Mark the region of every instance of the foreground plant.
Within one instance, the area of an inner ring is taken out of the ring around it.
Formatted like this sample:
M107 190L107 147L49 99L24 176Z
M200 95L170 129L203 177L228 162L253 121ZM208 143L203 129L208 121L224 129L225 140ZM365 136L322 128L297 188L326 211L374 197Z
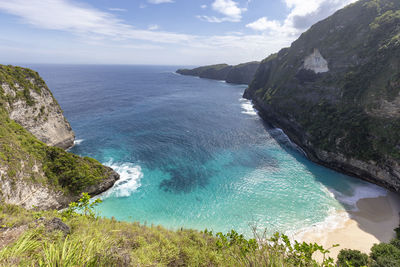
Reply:
M83 194L81 199L64 212L50 211L29 211L17 206L9 205L0 203L0 221L2 225L8 225L0 230L0 266L61 266L65 267L86 266L224 266L311 267L334 267L333 259L327 256L330 251L317 244L292 241L285 235L277 233L271 237L267 236L266 231L259 235L253 228L254 238L248 240L242 235L233 230L226 234L219 233L215 234L207 230L203 232L187 229L181 229L176 231L168 230L160 226L146 226L136 223L120 222L114 219L107 219L96 217L93 209L99 201L90 202L90 196ZM366 266L398 266L400 242L396 239L389 244L381 244L375 246ZM338 262L338 266L353 267L361 267L364 262L356 261L360 256L364 260L363 254L355 253L344 253L343 261ZM62 217L63 222L69 227L70 231L63 231L46 227L48 221L54 221L57 217ZM13 230L25 228L23 233L7 243L3 243L3 234ZM314 260L317 253L323 256L320 262Z
M92 201L91 196L87 193L82 193L82 195L80 199L76 202L72 202L70 203L68 208L63 212L64 216L69 217L78 212L82 212L85 216L88 216L95 219L96 215L94 209L98 204L102 203L102 200L98 198Z

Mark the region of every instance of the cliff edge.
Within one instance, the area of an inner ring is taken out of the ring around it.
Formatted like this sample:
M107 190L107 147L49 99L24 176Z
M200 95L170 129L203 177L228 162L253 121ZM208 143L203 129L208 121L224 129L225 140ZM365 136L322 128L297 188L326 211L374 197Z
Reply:
M255 61L253 62L244 63L237 65L233 66L225 64L221 64L204 66L192 69L178 69L176 72L183 75L198 76L196 77L218 80L222 80L228 83L237 84L248 84L252 81L260 62Z
M400 24L400 2L396 0L361 0L338 11L333 15L314 25L287 48L281 50L262 61L249 88L244 92L244 97L251 99L265 120L282 129L291 139L305 150L310 159L326 166L361 178L395 191L400 191Z
M0 201L10 204L15 204L29 209L35 207L42 209L57 209L65 207L72 201L77 200L82 192L87 192L93 196L109 189L119 179L119 175L110 168L102 165L96 160L86 157L81 157L67 152L63 149L73 145L74 135L69 124L63 115L61 109L44 82L37 73L29 69L17 67L0 65Z
M5 102L5 107L9 114L10 118L17 122L43 142L51 146L57 146L65 149L73 146L75 136L70 125L63 115L62 110L43 80L39 77L38 73L28 69L16 67L0 65L0 84Z

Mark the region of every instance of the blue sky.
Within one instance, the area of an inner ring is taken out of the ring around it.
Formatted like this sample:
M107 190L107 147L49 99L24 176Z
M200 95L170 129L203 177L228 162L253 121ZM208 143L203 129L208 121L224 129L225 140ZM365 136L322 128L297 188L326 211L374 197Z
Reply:
M314 23L330 15L338 9L355 0L0 0L0 63L66 63L89 64L147 64L170 65L200 65L226 62L232 64L262 59L284 47L289 46L300 34Z

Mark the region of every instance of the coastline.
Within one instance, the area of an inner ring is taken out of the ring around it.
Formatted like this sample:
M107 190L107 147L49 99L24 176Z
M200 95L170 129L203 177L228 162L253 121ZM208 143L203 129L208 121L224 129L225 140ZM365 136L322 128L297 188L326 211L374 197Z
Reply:
M375 243L388 242L394 237L395 233L393 230L399 226L400 200L400 195L396 193L388 191L386 196L382 196L371 198L365 198L359 199L356 203L356 210L344 210L332 212L332 217L336 219L336 223L328 226L316 225L306 230L300 231L294 235L295 239L302 242L315 242L327 249L338 243L341 246L330 249L329 256L336 259L341 249L354 249L369 254L371 248Z

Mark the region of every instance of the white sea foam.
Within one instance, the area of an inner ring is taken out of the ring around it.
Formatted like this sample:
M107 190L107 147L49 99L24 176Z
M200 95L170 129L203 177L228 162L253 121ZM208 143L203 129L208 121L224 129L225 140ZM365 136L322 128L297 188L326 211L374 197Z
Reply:
M344 227L346 221L350 219L349 214L343 211L337 211L333 208L329 209L329 214L324 221L315 223L310 226L301 229L296 231L288 231L286 234L294 240L302 241L306 234L322 235L326 235L327 232L330 232L336 229Z
M329 211L329 215L322 221L296 231L288 231L286 234L296 240L302 240L306 234L311 234L319 236L327 235L325 234L336 229L344 227L345 222L350 218L349 213L343 210L337 210L332 207ZM371 184L367 184L356 185L352 185L353 190L351 195L346 195L331 188L324 186L324 191L330 196L337 199L340 202L344 204L349 205L352 211L358 210L356 204L360 199L369 198L376 198L382 196L387 196L388 191L378 186Z
M353 186L353 190L352 195L349 196L330 188L329 190L333 193L336 199L340 202L351 206L356 210L357 210L356 204L360 199L369 198L376 198L382 196L386 196L388 192L388 191L380 187L373 184L364 184L366 185L361 185Z
M141 169L141 167L132 163L117 163L109 162L104 164L114 169L120 176L120 178L111 189L104 193L101 197L107 197L111 196L122 197L128 197L141 186L140 181L143 176Z
M285 134L283 130L279 128L275 128L275 129L284 140L286 143L290 144L290 145L292 148L297 150L305 156L307 157L307 155L305 151L300 147L298 145L291 141L289 137Z
M254 108L250 100L245 100L247 99L242 100L243 98L239 100L243 103L241 103L241 106L243 110L242 113L245 114L251 115L253 116L257 115L257 111Z
M79 145L85 140L83 139L76 139L78 140L74 140L74 145Z
M330 232L336 229L344 227L345 222L350 219L350 214L343 210L337 210L332 207L329 211L329 215L322 221L296 231L288 231L287 235L291 237L295 240L302 240L306 234L310 234L320 236L326 235L327 232ZM326 187L327 193L329 195L336 198L340 202L351 206L353 211L357 210L356 204L360 199L369 198L376 198L382 196L387 196L388 191L382 188L372 184L366 184L364 185L354 185L353 191L351 195L346 195L331 188Z

